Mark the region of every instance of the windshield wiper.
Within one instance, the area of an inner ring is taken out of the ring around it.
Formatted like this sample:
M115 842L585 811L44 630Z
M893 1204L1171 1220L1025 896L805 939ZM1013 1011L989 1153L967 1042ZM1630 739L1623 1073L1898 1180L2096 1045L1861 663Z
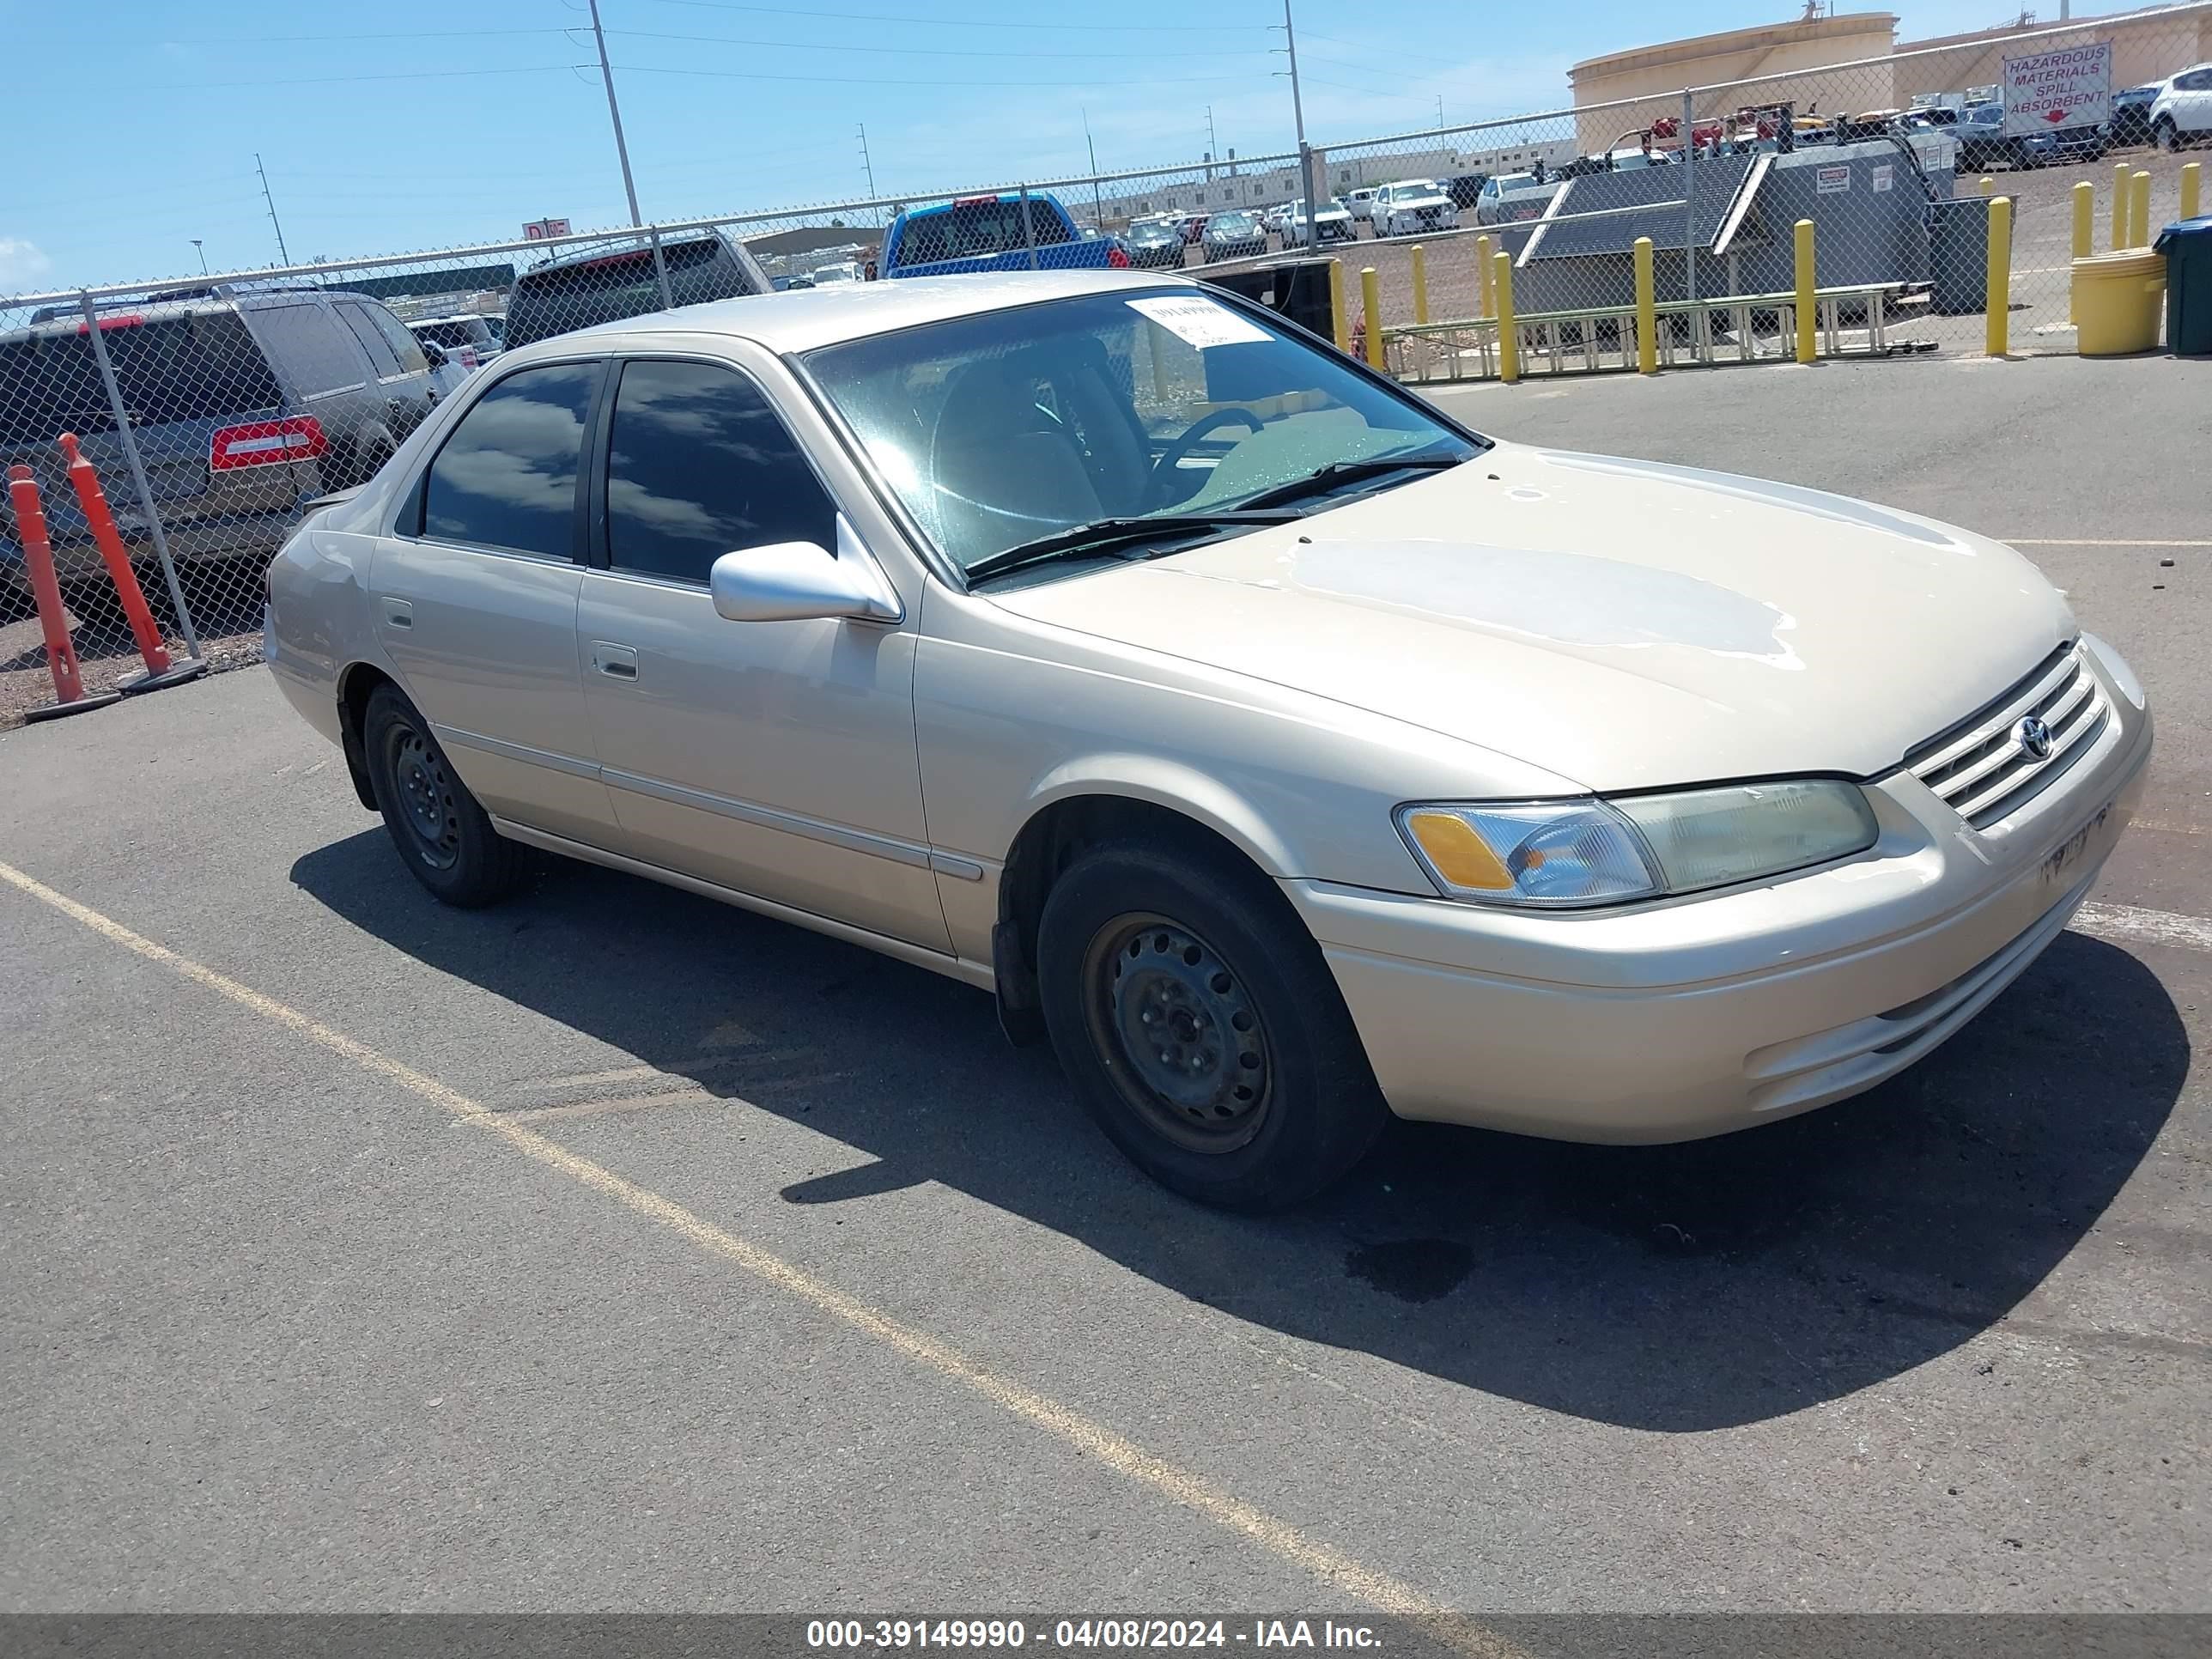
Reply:
M1287 511L1254 510L1249 505L1212 513L1102 519L994 552L964 568L969 584L1035 564L1097 554L1124 545L1158 538L1200 533L1225 527L1271 526L1291 522L1303 515Z
M1459 465L1472 456L1442 453L1415 453L1398 456L1382 456L1331 463L1300 478L1263 490L1238 504L1243 509L1267 509L1322 493L1344 483L1404 470L1443 470Z

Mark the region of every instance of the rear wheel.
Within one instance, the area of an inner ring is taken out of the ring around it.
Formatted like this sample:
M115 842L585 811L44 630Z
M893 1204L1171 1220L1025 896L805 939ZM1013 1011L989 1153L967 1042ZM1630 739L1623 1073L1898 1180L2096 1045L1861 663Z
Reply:
M497 834L482 808L453 770L424 719L404 696L387 684L371 694L363 714L362 732L373 793L402 860L422 884L441 902L464 908L495 902L513 889L520 875L521 848Z
M2177 125L2171 117L2161 116L2154 127L2152 136L2154 143L2160 149L2169 153L2178 152L2182 147Z
M1056 1053L1085 1106L1123 1152L1165 1186L1201 1202L1241 1210L1268 1210L1302 1201L1347 1174L1370 1148L1387 1115L1354 1025L1316 945L1273 884L1226 854L1198 845L1146 844L1108 847L1082 855L1060 875L1048 896L1039 929L1038 968L1042 1006Z

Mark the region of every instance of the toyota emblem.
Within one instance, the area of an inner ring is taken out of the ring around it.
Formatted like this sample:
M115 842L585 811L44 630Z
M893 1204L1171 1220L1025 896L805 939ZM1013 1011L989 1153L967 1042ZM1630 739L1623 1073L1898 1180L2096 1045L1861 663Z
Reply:
M2048 725L2040 717L2030 715L2021 719L2014 728L2014 736L2020 747L2032 758L2038 761L2046 759L2053 749L2053 735Z

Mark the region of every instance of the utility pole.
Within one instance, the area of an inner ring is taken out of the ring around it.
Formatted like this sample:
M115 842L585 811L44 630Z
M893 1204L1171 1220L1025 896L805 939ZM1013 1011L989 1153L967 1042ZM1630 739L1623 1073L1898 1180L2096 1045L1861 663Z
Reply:
M870 198L873 198L878 191L872 172L872 166L865 131L865 123L858 124L859 143Z
M1443 95L1439 92L1437 98L1437 125L1440 130L1445 125L1444 104Z
M260 155L256 152L257 170L260 178L268 213L275 230L280 252L280 264L290 264L289 257L285 244Z
M1301 179L1300 194L1306 203L1306 244L1310 247L1318 246L1317 216L1324 194L1316 188L1303 118L1302 94L1296 54L1291 0L1284 0L1285 37Z
M591 21L632 225L640 228L643 224L605 41L598 0L588 0ZM657 277L664 306L672 307L673 304L659 238L656 233L652 240Z
M1094 227L1103 234L1103 207L1095 148L1087 118L1087 107L1079 106L1086 142L1094 191Z
M1208 137L1206 155L1209 165L1206 170L1206 177L1209 182L1213 179L1213 173L1211 163L1218 153L1218 140L1216 137L1212 108L1210 105L1206 107Z

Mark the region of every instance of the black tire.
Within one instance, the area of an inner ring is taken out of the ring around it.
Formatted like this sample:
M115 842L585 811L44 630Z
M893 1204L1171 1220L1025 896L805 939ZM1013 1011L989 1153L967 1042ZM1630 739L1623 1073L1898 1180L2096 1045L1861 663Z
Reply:
M362 736L373 793L402 860L426 890L442 902L459 908L475 908L495 902L514 889L521 872L522 848L496 834L484 811L448 764L426 720L395 688L382 685L371 694L363 714Z
M2182 148L2177 125L2170 118L2161 116L2153 129L2151 136L2152 142L2158 149L2167 153L2178 153Z
M1356 1030L1318 947L1280 893L1248 865L1207 845L1150 842L1104 847L1080 855L1054 882L1043 908L1037 945L1040 1004L1058 1058L1085 1107L1131 1161L1174 1191L1207 1205L1255 1212L1298 1204L1347 1175L1370 1149L1389 1115Z

